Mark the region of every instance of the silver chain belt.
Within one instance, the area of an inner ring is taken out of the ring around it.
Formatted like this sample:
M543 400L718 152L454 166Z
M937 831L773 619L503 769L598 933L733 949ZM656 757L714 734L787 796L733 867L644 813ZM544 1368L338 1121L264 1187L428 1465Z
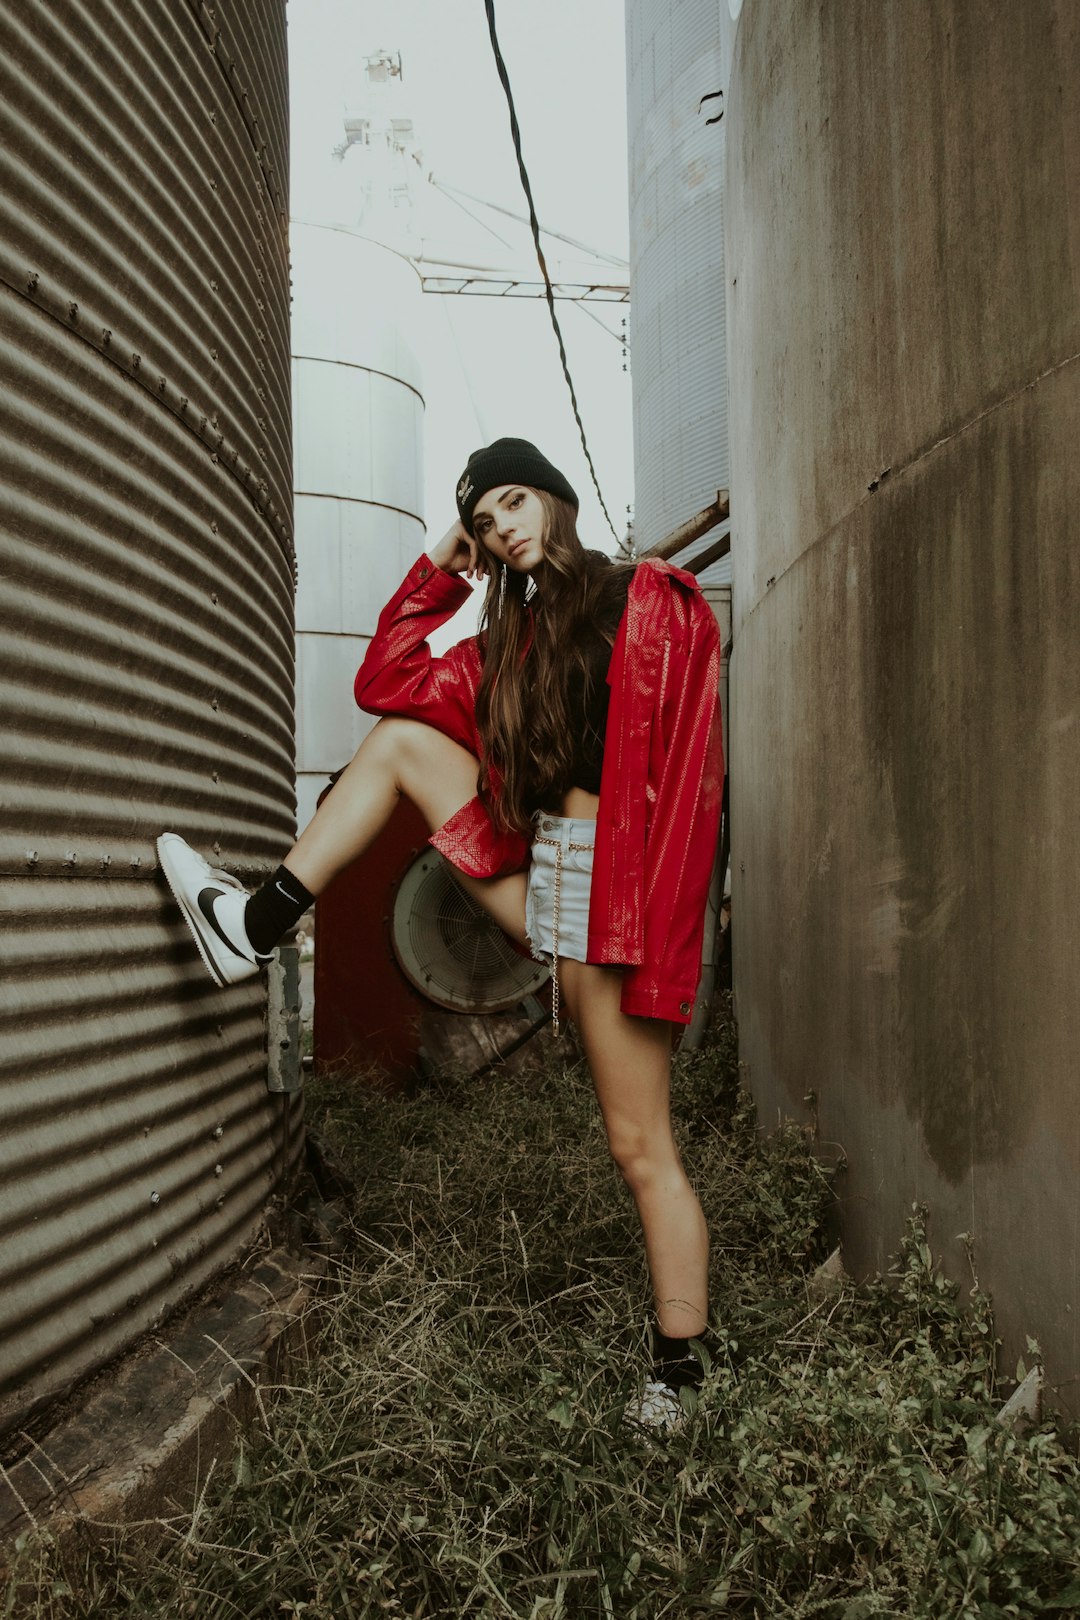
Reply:
M532 842L554 848L556 852L553 893L553 925L551 977L552 983L552 1007L553 1035L557 1039L560 1033L559 1009L560 1003L560 992L558 978L558 954L560 919L562 858L564 847L569 851L583 852L594 850L594 844L569 842L564 846L561 840L547 838L537 835Z

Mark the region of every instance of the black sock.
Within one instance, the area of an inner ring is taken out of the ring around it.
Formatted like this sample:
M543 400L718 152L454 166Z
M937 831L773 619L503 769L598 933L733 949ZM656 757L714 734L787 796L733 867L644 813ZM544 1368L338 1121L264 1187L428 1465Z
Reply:
M666 1336L654 1325L652 1329L653 1373L655 1379L675 1390L688 1386L696 1389L700 1387L704 1374L702 1364L692 1348L690 1339ZM693 1337L699 1341L704 1340L704 1333Z
M282 937L314 902L315 898L298 879L284 866L279 866L274 874L248 901L245 909L244 920L249 941L257 954L261 956L269 955Z

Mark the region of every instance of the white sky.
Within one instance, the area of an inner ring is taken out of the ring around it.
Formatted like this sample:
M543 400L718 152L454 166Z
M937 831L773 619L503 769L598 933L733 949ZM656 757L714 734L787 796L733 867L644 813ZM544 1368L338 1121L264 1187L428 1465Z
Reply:
M425 174L521 214L526 208L481 0L289 0L292 149L292 211L294 218L341 223L333 199L343 171L330 152L343 138L343 113L368 95L363 58L379 50L401 51L403 80L392 85L394 116L413 119ZM622 0L496 0L496 23L516 102L524 151L540 222L606 253L628 257L625 83ZM454 518L453 488L471 450L507 433L531 439L565 472L581 498L581 534L586 543L612 550L613 543L592 489L544 300L425 296L415 347L424 370L426 513L432 545ZM588 439L608 507L621 535L633 487L630 385L619 342L598 321L617 334L629 306L604 304L585 309L562 300L557 307ZM421 179L414 218L471 262L516 267L529 279L538 279L528 231L467 203L507 239L507 247ZM548 262L564 254L566 272L584 255L545 239Z

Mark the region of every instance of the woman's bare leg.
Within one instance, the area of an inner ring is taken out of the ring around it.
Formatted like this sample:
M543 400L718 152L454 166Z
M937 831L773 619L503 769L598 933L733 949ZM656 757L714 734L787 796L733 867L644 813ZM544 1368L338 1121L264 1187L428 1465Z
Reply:
M388 717L376 723L282 864L316 897L340 871L365 850L386 825L401 794L413 801L432 831L439 827L476 795L478 763L474 755L435 729L411 719ZM472 879L455 870L455 878L485 907L507 933L524 944L525 876L519 873L492 879Z
M698 1199L685 1173L672 1133L670 1115L670 1026L665 1022L628 1016L620 1011L621 975L617 970L565 960L560 963L561 988L580 1035L604 1120L610 1151L635 1200L642 1226L660 1331L673 1338L695 1337L707 1326L708 1232Z

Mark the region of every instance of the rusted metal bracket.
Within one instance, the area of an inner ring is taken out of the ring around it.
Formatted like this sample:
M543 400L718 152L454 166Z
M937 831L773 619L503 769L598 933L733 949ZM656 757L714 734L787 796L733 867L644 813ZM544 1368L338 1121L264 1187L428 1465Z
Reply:
M299 948L295 943L287 942L280 945L268 969L268 1059L267 1088L270 1093L291 1094L302 1088L302 1070L300 1048Z
M717 490L716 500L674 530L658 543L640 555L647 558L670 559L730 517L729 490ZM730 551L730 535L725 535L697 557L685 564L688 571L697 574Z

